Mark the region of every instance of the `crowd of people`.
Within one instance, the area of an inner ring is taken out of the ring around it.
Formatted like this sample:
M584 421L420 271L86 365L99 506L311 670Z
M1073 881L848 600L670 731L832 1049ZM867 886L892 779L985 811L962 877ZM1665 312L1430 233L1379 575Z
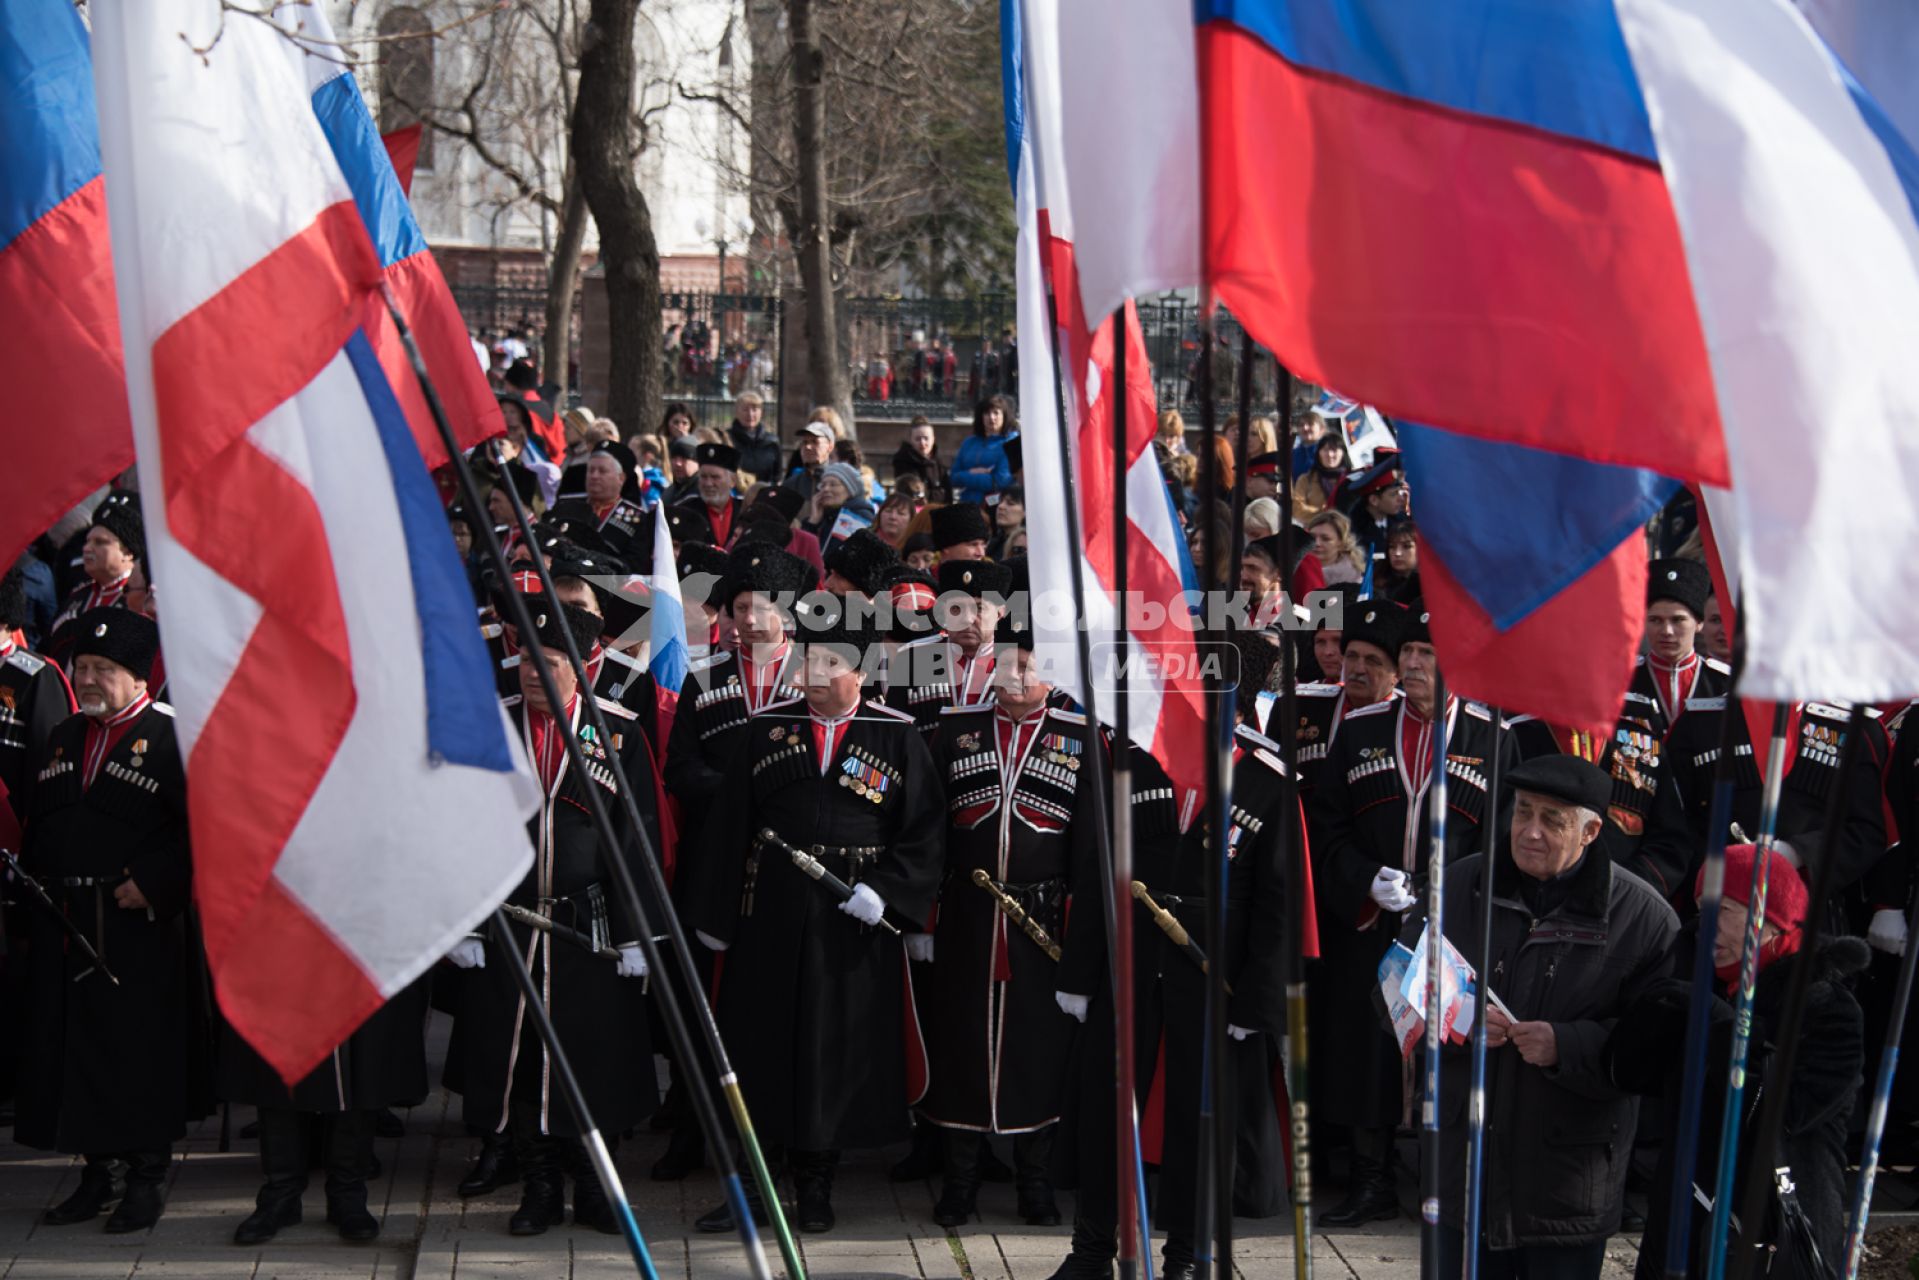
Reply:
M121 488L54 527L0 584L0 835L34 883L9 882L4 1021L16 1139L85 1158L84 1177L46 1221L135 1232L158 1220L172 1145L218 1100L256 1104L263 1186L234 1239L256 1245L299 1218L313 1151L324 1168L328 1220L352 1241L378 1233L365 1201L375 1133L432 1087L421 1028L429 1004L454 1020L443 1076L475 1144L462 1195L521 1186L506 1231L532 1236L567 1221L618 1230L501 947L531 966L601 1132L670 1131L653 1178L683 1179L710 1159L688 1092L712 1064L675 1060L665 1096L641 930L611 886L615 859L637 867L639 840L608 847L588 815L593 791L629 790L670 869L672 910L698 939L703 972L654 979L715 994L719 1028L801 1231L829 1232L841 1152L910 1143L895 1177L938 1179L933 1218L947 1227L1007 1213L982 1185L1010 1179L1020 1220L1060 1223L1059 1187L1076 1192L1062 1277L1109 1276L1117 1241L1114 1022L1094 815L1095 777L1119 751L1130 769L1135 875L1134 1053L1163 1254L1162 1277L1193 1275L1201 1102L1209 832L1160 760L1101 731L1033 662L1021 445L1013 399L987 395L950 464L925 420L913 422L883 484L836 413L823 407L784 442L750 391L723 432L668 404L657 432L629 435L586 409L560 410L518 360L508 369L506 440L473 457L491 489L484 512L448 507L506 708L541 787L533 869L508 901L559 928L470 937L290 1089L222 1021L201 977L185 779L173 729L137 492ZM1774 844L1758 846L1763 752L1727 695L1726 641L1695 539L1650 567L1646 643L1615 732L1605 738L1445 695L1421 593L1412 496L1392 450L1354 470L1336 420L1310 416L1283 447L1269 419L1249 423L1243 468L1225 433L1207 490L1178 414L1163 415L1155 448L1202 567L1209 538L1228 550L1214 585L1248 592L1254 623L1230 634L1238 666L1223 933L1231 1096L1213 1100L1235 1142L1234 1211L1267 1216L1285 1201L1285 981L1296 928L1310 936L1310 1107L1323 1227L1350 1230L1403 1215L1400 1140L1417 1114L1420 1086L1376 1006L1382 957L1422 933L1434 797L1445 795L1446 932L1465 952L1491 899L1485 1229L1463 1236L1466 1050L1448 1046L1439 1105L1445 1274L1477 1247L1489 1276L1594 1277L1622 1226L1662 1240L1695 932L1714 930L1721 983L1733 978L1757 869L1770 876L1749 1091L1787 1090L1787 1137L1748 1168L1790 1168L1796 1210L1754 1225L1735 1247L1766 1248L1798 1229L1829 1259L1839 1250L1860 1076L1885 1019L1884 958L1903 952L1913 870L1896 842L1913 817L1919 738L1899 708L1876 709L1849 756L1847 713L1815 701L1793 706ZM693 663L675 700L648 673L643 586L659 549L677 566ZM1696 909L1721 737L1737 751L1725 900L1714 920ZM1768 1077L1785 982L1810 965L1815 1013L1791 1080ZM522 595L560 700L554 703L512 620ZM1332 593L1310 634L1281 624L1313 593ZM797 863L796 849L851 887L840 899ZM1283 723L1274 692L1291 669L1297 723ZM1295 885L1283 852L1304 840L1311 876ZM1628 1221L1627 1185L1647 1185L1647 1220ZM1830 861L1837 892L1815 903L1807 886ZM504 576L480 552L492 528L508 552ZM580 730L589 700L612 729L606 740ZM572 770L561 742L576 731L589 768ZM559 656L568 635L587 658L583 674ZM1823 813L1836 795L1843 821L1829 843ZM1432 787L1442 721L1446 787ZM1800 946L1815 913L1826 940ZM699 1227L734 1225L722 1204Z

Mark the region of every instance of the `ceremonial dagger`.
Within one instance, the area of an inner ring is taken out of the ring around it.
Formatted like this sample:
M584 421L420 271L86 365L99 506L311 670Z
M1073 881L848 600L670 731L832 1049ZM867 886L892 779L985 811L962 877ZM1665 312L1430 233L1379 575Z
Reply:
M595 944L588 934L522 907L504 902L500 908L508 917L539 931L558 937L600 957L617 962L620 958L620 952L613 947Z
M761 842L784 851L796 867L809 877L819 883L842 902L852 899L854 892L844 881L826 869L818 859L789 844L769 828L763 828L759 834ZM895 936L900 936L900 930L882 917L877 925Z
M972 872L971 881L992 896L1001 912L1024 932L1031 940L1055 962L1059 961L1062 949L1050 936L1046 929L1031 917L1020 904L997 885L985 869L977 868Z
M1132 882L1132 894L1149 912L1160 929L1177 946L1204 972L1208 972L1208 961L1204 951L1191 937L1186 929L1173 914L1156 901L1144 883L1136 880ZM1230 995L1232 989L1228 983L1225 988Z
M92 965L115 986L120 986L118 978L109 969L92 944L78 927L54 902L43 886L31 875L25 871L12 851L0 847L0 856L14 875L61 925L66 934L79 948ZM84 971L74 977L75 982L87 975Z

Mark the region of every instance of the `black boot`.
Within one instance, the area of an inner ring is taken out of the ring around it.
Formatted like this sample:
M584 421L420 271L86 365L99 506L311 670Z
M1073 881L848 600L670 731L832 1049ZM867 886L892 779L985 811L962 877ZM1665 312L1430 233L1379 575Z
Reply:
M696 1120L688 1116L684 1122L673 1129L666 1150L652 1165L649 1176L655 1181L680 1181L705 1164L703 1136Z
M164 1205L161 1187L172 1161L169 1148L154 1152L129 1153L126 1192L103 1228L107 1234L128 1234L150 1229L160 1218Z
M820 1233L831 1230L837 1221L831 1202L832 1186L840 1152L834 1150L819 1152L794 1152L793 1162L797 1205L796 1217L801 1232Z
M1196 1273L1195 1261L1190 1241L1176 1240L1169 1237L1163 1250L1161 1268L1159 1272L1160 1280L1192 1280Z
M957 1227L968 1223L975 1214L979 1177L980 1152L986 1141L981 1133L950 1127L944 1130L944 1166L942 1188L933 1210L934 1221L944 1227Z
M943 1169L944 1153L939 1127L918 1118L914 1123L912 1146L908 1154L889 1168L888 1176L894 1182L917 1181L932 1177Z
M711 1234L731 1232L736 1228L731 1206L723 1201L696 1220L694 1226L698 1231ZM756 1182L749 1173L742 1173L743 1195L756 1226L765 1227L770 1226L770 1219ZM770 1170L776 1184L780 1173L776 1165Z
M67 1225L90 1220L98 1215L107 1204L121 1196L121 1187L114 1175L113 1163L107 1156L86 1156L79 1184L71 1194L59 1204L44 1212L43 1221L49 1225Z
M356 1108L328 1117L325 1146L327 1214L325 1219L335 1227L342 1239L360 1244L377 1238L381 1224L367 1208L367 1184L374 1164L373 1146L381 1115L389 1113Z
M1116 1231L1113 1227L1091 1223L1081 1217L1075 1219L1071 1252L1048 1280L1111 1280L1113 1273L1113 1260L1117 1251Z
M592 1228L604 1234L619 1234L621 1229L614 1207L582 1140L575 1139L566 1142L566 1155L568 1170L573 1179L573 1215L575 1224ZM609 1155L616 1153L618 1138L606 1138Z
M1401 1214L1392 1167L1393 1129L1354 1130L1348 1194L1339 1204L1319 1216L1319 1225L1328 1228L1354 1228L1376 1221L1395 1221Z
M256 1196L256 1209L235 1228L234 1244L254 1247L272 1240L280 1229L300 1223L302 1216L301 1199L308 1182L308 1158L305 1116L290 1109L261 1107L257 1126L264 1183Z
M543 1135L523 1135L515 1133L515 1152L522 1170L522 1199L519 1207L509 1220L509 1233L518 1236L538 1235L565 1222L564 1173L560 1163L556 1140Z
M487 1194L501 1186L520 1181L519 1161L513 1155L509 1138L503 1133L490 1133L482 1137L480 1150L456 1189L463 1198Z
M1050 1164L1057 1124L1037 1131L1014 1136L1014 1147L1019 1215L1027 1224L1035 1226L1056 1226L1062 1221L1050 1177Z

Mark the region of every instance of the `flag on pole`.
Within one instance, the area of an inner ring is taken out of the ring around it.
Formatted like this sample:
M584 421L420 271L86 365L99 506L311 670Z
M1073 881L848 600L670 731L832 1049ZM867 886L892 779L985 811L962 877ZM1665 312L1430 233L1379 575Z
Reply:
M486 916L531 865L524 826L538 796L502 713L443 511L421 455L363 325L382 280L381 260L310 98L302 50L269 22L225 19L216 0L94 0L95 80L130 400L153 569L189 789L196 895L215 990L228 1020L289 1080L304 1075L367 1016Z
M10 0L0 11L0 205L0 315L8 337L0 347L0 378L10 390L4 498L0 500L0 573L42 532L134 460L128 420L87 35L71 0Z
M305 69L313 106L379 254L381 266L409 324L458 441L464 449L505 433L503 413L481 369L477 369L466 325L412 211L402 181L322 9L316 5L278 6L273 16L305 53ZM371 299L362 324L430 470L447 462L432 418L390 317L378 297Z
M665 502L655 503L650 589L650 651L649 668L663 697L669 694L676 701L682 687L689 660L683 601L667 518Z
M1135 311L1126 301L1122 335L1109 314L1083 311L1075 256L1075 224L1062 169L1061 25L1064 12L1058 0L1002 0L1002 41L1009 165L1014 180L1018 236L1016 269L1020 331L1033 336L1042 359L1028 362L1022 438L1026 485L1035 494L1073 493L1078 503L1081 544L1070 544L1063 510L1048 500L1028 506L1036 652L1058 684L1076 690L1102 721L1115 720L1111 683L1099 676L1116 623L1115 486L1124 485L1127 521L1128 629L1133 648L1128 699L1132 740L1160 760L1183 793L1203 795L1205 760L1203 692L1183 576L1183 537L1152 447L1158 423L1151 368ZM1072 627L1086 625L1096 641L1093 679L1079 672ZM1116 468L1113 439L1115 400L1126 396L1127 459ZM1115 386L1114 343L1127 341L1127 386ZM1057 420L1062 389L1069 425L1070 453L1062 456ZM1086 598L1074 599L1071 562L1080 556ZM1059 386L1051 378L1054 351L1061 365Z

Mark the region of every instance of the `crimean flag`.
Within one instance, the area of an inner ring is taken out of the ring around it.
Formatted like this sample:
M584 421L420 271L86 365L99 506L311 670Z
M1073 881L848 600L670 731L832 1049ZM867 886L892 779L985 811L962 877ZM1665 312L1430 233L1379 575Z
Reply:
M173 702L187 772L196 897L214 989L227 1019L287 1080L297 1079L484 918L524 875L532 859L525 824L538 794L497 697L462 567L420 448L364 327L383 279L381 257L312 103L302 51L266 21L224 21L217 0L94 0L95 79L131 410Z

